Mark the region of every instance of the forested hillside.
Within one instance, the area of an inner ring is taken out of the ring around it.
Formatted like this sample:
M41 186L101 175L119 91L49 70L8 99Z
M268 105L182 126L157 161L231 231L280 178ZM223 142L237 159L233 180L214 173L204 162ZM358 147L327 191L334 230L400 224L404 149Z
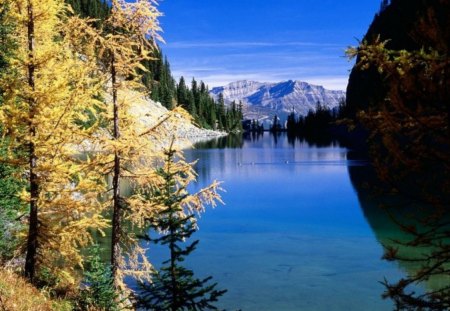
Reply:
M152 58L141 62L146 70L140 70L144 84L151 99L160 103L165 107L170 110L177 106L185 108L192 116L197 124L204 128L222 130L228 132L234 132L242 130L241 122L243 117L242 112L237 103L228 107L219 101L214 101L209 95L209 90L203 81L197 82L194 77L191 82L187 84L183 76L181 77L178 84L172 75L169 61L164 55L160 46L152 52ZM67 3L71 5L75 13L85 17L99 19L94 25L99 26L104 19L110 14L110 8L106 1L102 0L66 0Z
M394 0L388 5L386 1L372 23L360 46L356 49L350 50L349 54L356 57L357 64L352 70L349 81L345 111L350 118L355 118L371 131L373 146L378 146L377 153L380 167L389 163L408 174L414 171L405 169L415 162L416 171L422 171L428 184L422 181L420 187L426 193L436 188L434 172L444 172L448 169L444 160L448 160L449 134L448 123L449 119L450 85L449 72L450 24L448 18L450 11L449 1L442 0L424 1ZM443 182L439 186L447 187L447 183Z
M378 41L386 42L385 48L390 50L397 51L405 50L410 52L423 50L426 54L433 51L443 55L448 55L450 43L449 4L448 0L432 0L428 1L416 0L392 0L388 6L388 1L383 1L380 11L375 17L361 43L373 44ZM347 108L350 114L355 115L357 111L368 108L375 108L384 100L388 91L387 86L386 73L380 72L375 66L362 71L360 67L355 67L351 72L347 92ZM415 85L415 91L419 92L419 85ZM357 62L362 59L359 55Z

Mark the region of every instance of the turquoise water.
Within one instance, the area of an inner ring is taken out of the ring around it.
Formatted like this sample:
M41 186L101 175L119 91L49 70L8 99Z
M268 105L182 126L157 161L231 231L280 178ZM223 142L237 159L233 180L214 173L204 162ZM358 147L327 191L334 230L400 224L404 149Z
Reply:
M352 176L364 175L365 162L349 160L349 151L336 145L321 148L298 142L294 145L284 136L275 138L267 133L258 139L247 138L239 141L233 149L221 143L219 148L213 144L186 151L186 157L191 160L198 159L197 170L199 177L193 190L199 189L214 179L221 180L226 191L222 195L226 204L206 211L199 221L199 231L193 236L201 241L197 249L187 260L187 265L194 270L197 277L213 276L213 280L219 283L218 287L229 290L221 299L218 306L231 310L279 311L287 310L393 310L392 302L381 299L384 288L380 283L385 277L393 281L398 280L405 271L395 263L386 262L381 259L383 250L377 237L383 236L383 226L373 225L378 223L385 224L388 218L367 211L365 207L374 205L359 194ZM154 247L149 250L149 258L156 263L165 257L165 252Z

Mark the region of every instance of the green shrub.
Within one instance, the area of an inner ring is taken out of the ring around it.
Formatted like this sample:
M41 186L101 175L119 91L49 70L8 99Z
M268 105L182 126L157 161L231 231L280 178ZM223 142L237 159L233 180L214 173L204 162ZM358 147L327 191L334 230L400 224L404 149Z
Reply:
M119 298L119 296L115 290L113 285L113 281L111 273L110 265L102 262L100 254L100 248L97 246L93 246L90 251L86 264L86 269L84 273L84 277L82 283L82 288L78 297L75 310L85 311L86 310L104 310L113 311L120 310L117 302Z

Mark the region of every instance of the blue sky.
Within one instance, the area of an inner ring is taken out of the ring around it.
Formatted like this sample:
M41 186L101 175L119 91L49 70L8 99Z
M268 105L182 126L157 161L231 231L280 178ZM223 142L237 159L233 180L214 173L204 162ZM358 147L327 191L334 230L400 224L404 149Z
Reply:
M164 15L160 20L163 30L163 37L166 43L161 45L170 62L174 76L178 78L182 75L189 81L193 76L198 80L202 80L212 87L243 79L272 82L288 80L300 80L316 84L323 85L327 88L345 90L349 72L353 64L344 57L346 47L357 44L357 40L362 38L380 6L380 0L254 0L161 0L158 8Z

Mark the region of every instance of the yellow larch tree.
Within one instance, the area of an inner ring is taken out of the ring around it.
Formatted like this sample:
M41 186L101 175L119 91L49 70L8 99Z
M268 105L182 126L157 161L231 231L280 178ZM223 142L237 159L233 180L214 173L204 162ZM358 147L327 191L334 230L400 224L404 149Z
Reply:
M169 136L168 131L181 119L189 119L187 113L181 109L175 109L162 116L151 128L146 128L143 123L139 123L132 110L137 105L146 103L145 87L142 83L142 76L138 73L146 70L142 65L142 61L151 59L156 47L156 41L161 40L159 21L160 13L157 8L157 2L152 0L140 0L133 2L122 0L112 0L111 16L104 22L97 37L93 39L97 45L99 64L104 75L105 92L103 96L110 103L102 119L109 120L107 129L95 138L100 151L93 160L97 165L98 171L110 177L111 183L104 205L111 209L112 219L111 254L111 269L115 287L125 289L123 279L125 275L146 276L151 267L145 255L145 250L139 247L138 239L129 227L140 227L145 224L139 217L140 213L137 201L121 192L121 185L126 183L135 188L140 186L155 183L153 166L162 155L162 146ZM128 232L123 232L126 221Z
M93 110L93 105L102 105L94 99L101 91L102 81L95 78L96 60L79 53L74 43L82 42L74 36L84 31L73 31L75 25L79 27L88 25L78 20L69 20L64 0L0 0L0 7L9 2L8 18L16 25L12 35L17 44L17 51L7 59L10 69L2 75L0 81L3 92L4 102L0 109L0 121L9 144L10 154L4 160L22 169L19 178L26 178L29 186L20 195L30 205L28 232L23 233L23 249L26 253L25 274L33 283L42 271L48 271L58 278L63 285L74 282L76 265L82 265L81 248L91 242L90 228L104 229L108 224L100 214L102 205L98 201L98 195L104 188L103 178L90 168L90 162L76 156L78 147L96 130L96 125L88 128L82 125L88 111ZM88 34L91 29L84 29Z

